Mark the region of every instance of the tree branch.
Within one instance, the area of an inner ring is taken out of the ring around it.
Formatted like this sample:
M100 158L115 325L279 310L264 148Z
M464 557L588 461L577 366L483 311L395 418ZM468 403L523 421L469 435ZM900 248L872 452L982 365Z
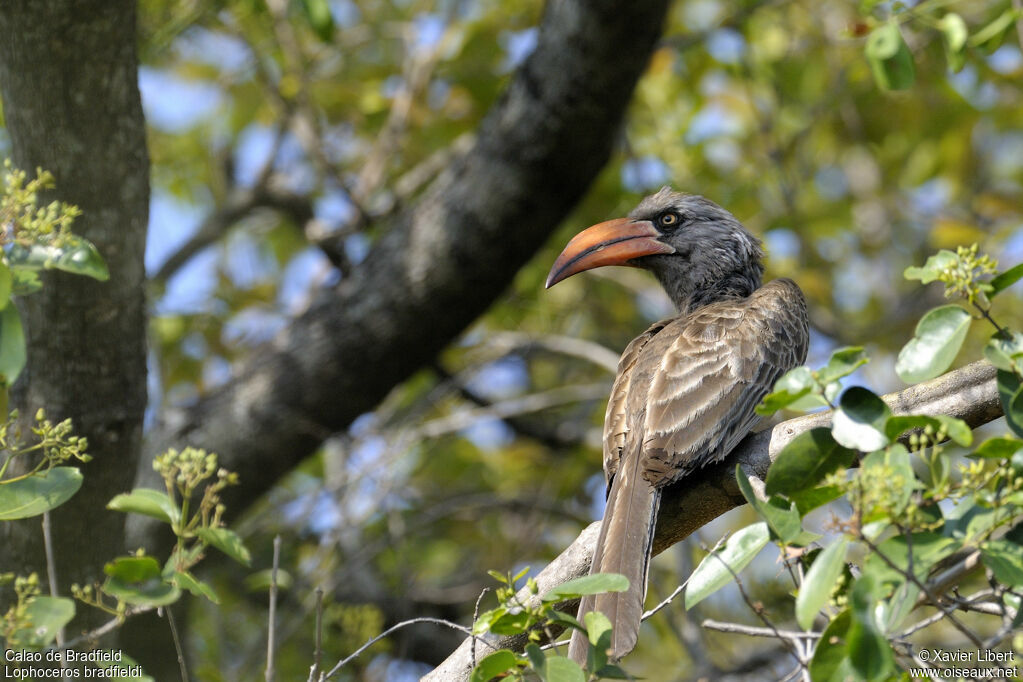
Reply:
M198 445L219 453L221 466L241 473L241 482L224 499L231 513L237 513L312 452L325 437L347 426L355 417L372 409L392 388L426 365L492 303L580 198L608 158L633 89L660 34L668 0L621 3L608 0L569 0L547 4L535 51L518 68L507 89L482 123L469 151L451 161L421 198L400 213L357 269L239 368L234 379L181 414L167 414L149 442L149 455L172 446ZM155 546L153 527L137 517L130 520L131 546ZM148 464L139 466L140 485L155 485Z
M735 481L735 464L739 463L752 474L764 479L771 463L787 443L809 429L830 424L831 412L822 412L787 420L771 429L748 435L727 459L679 482L664 491L654 541L653 553L660 553L724 513L746 503ZM928 382L883 397L895 414L946 414L962 419L974 428L1000 417L1002 412L995 383L995 368L985 362L976 362ZM584 530L574 542L536 576L541 594L566 581L588 573L599 525L596 521ZM436 681L466 679L470 671L469 644L464 642L447 660L423 679ZM515 647L517 639L493 637L493 641L500 647ZM523 600L530 595L519 593Z

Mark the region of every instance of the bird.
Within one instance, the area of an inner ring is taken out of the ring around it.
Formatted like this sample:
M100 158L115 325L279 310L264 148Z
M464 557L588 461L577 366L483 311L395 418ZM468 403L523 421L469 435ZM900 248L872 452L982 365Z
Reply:
M584 597L576 616L581 623L587 611L601 611L613 624L608 658L615 662L633 650L638 638L653 538L662 490L707 465L724 459L760 420L755 408L781 375L805 362L809 333L805 297L796 283L784 277L762 284L764 252L760 241L728 211L704 197L663 188L642 200L628 216L593 225L572 238L553 264L546 282L547 289L575 274L598 267L622 265L646 269L655 276L677 309L677 316L654 323L627 346L620 359L606 411L603 434L603 466L607 482L605 511L592 560L591 573L620 573L629 580L628 590ZM587 661L588 637L575 629L569 645L568 657L582 665Z

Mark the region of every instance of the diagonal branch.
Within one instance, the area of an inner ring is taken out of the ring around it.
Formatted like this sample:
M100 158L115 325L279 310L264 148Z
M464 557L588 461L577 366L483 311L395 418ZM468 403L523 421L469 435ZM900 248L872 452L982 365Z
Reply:
M735 481L735 463L740 462L746 471L763 479L771 463L788 442L809 429L830 424L831 412L822 412L785 421L768 430L749 435L727 459L664 490L653 547L654 553L660 553L726 512L746 503ZM935 379L883 397L895 414L949 415L962 419L974 428L1000 417L1002 412L995 382L995 368L985 362L977 362ZM566 581L583 575L588 572L599 525L597 521L584 529L574 542L536 576L541 594ZM469 645L464 642L449 658L423 679L428 680L459 680L469 678ZM515 639L494 637L490 640L500 647L515 647Z
M502 293L517 273L575 205L607 161L633 89L658 41L668 1L652 0L624 3L608 0L567 0L547 4L535 49L516 71L504 93L482 122L468 151L451 160L424 194L399 213L362 263L278 336L237 369L234 379L180 413L166 413L148 443L148 453L194 444L219 453L221 466L241 473L241 481L224 501L233 514L239 512L310 454L327 437L376 405L391 389L428 364ZM130 546L158 544L154 527L132 518ZM139 485L153 486L152 470L139 466Z

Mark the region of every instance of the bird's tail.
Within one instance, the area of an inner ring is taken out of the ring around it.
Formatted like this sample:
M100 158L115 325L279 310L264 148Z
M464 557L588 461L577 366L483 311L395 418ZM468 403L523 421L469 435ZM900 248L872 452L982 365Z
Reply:
M580 623L588 611L598 611L607 616L613 626L610 658L616 661L630 652L637 642L646 592L648 568L653 536L661 493L639 475L639 457L631 457L633 466L624 466L615 477L609 495L591 566L591 573L619 573L628 578L630 586L626 592L616 592L584 597L577 612ZM587 637L577 630L572 633L568 657L581 665L585 665L588 646Z

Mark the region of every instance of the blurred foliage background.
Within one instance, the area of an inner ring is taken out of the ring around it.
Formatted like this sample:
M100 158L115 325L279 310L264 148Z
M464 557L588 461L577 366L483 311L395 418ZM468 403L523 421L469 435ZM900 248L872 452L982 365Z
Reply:
M901 387L890 368L918 319L941 295L903 280L902 271L938 249L976 242L1008 267L1023 260L1023 27L1010 0L891 2L678 0L634 99L615 154L583 203L493 307L428 369L400 387L376 410L337 435L247 514L240 527L260 566L268 566L273 535L285 537L282 565L291 578L279 615L280 679L304 679L310 663L317 588L324 590L325 659L335 660L399 620L428 614L467 623L491 569L540 568L602 512L604 481L600 471L599 434L617 353L649 323L673 312L653 279L638 270L597 271L543 291L547 269L570 235L592 223L620 215L664 184L709 197L737 215L768 246L768 277L792 276L808 295L814 330L808 365L820 365L834 347L863 343L873 359L856 378L880 393ZM153 195L147 267L152 277L151 415L166 406L187 405L228 379L235 361L285 327L324 287L340 280L385 231L396 209L423 191L444 161L467 139L534 43L543 5L539 0L141 0L142 89L153 161ZM703 617L752 622L752 614L727 590L689 614L672 607L646 625L627 669L649 679L752 678L785 664L776 651L697 627ZM188 639L197 674L204 681L260 678L266 625L265 575L243 576L225 565L211 575L223 605L194 604ZM428 671L462 638L459 634L420 624L380 643L348 668L347 679L409 679ZM740 508L656 560L651 576L651 599L664 598L724 531L750 516ZM906 89L880 88L865 49L872 30L896 21L916 67ZM779 565L761 557L750 591L766 604L788 593ZM1019 288L999 301L999 319L1020 328Z

